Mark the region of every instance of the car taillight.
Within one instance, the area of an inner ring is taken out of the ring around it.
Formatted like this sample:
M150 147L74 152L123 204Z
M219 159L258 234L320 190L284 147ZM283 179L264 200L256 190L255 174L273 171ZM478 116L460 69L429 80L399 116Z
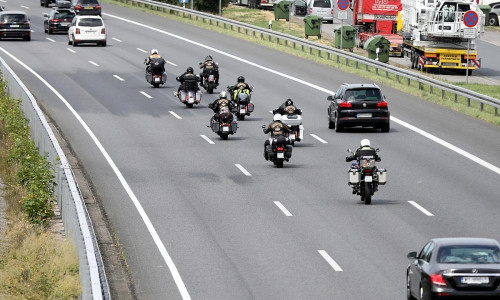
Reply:
M58 19L53 19L49 21L52 23L56 23L61 21Z
M333 16L334 12L334 9L331 9L331 13Z
M82 6L80 5L75 5L74 8L76 10L81 10L82 8Z
M101 34L105 34L105 28L102 28L101 30Z
M429 276L430 278L431 283L437 286L445 286L447 285L442 275L435 273L437 274L432 274Z
M377 105L377 107L382 108L387 108L388 106L387 102L385 101L381 101L383 102L378 102Z
M339 107L344 108L352 108L352 103L348 102L340 102L339 105Z
M313 10L311 7L309 10L310 15L311 13L312 15Z
M98 10L102 8L101 7L100 5L96 5L98 6L94 6L96 7L94 8Z
M76 28L75 32L76 34L80 34L80 29L78 28Z

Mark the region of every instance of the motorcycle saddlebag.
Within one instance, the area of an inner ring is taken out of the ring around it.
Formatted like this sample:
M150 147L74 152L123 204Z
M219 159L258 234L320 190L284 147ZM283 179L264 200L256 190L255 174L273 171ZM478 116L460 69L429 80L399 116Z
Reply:
M213 132L219 132L220 128L220 125L218 121L214 121L212 125L212 128Z
M248 102L247 109L248 109L247 112L250 113L254 111L254 105L252 101L251 100L249 104Z
M237 129L238 128L237 123L236 121L232 121L231 124L231 130L233 134L236 133Z
M360 181L360 173L358 169L349 169L348 172L348 183L349 185L353 185L359 183Z
M286 158L291 158L292 154L292 149L294 148L290 145L286 145L287 151L285 152Z
M386 169L378 169L377 171L378 179L378 183L381 185L385 185L387 181L387 173Z
M152 81L152 73L148 73L150 72L146 73L146 81L149 83L153 82Z

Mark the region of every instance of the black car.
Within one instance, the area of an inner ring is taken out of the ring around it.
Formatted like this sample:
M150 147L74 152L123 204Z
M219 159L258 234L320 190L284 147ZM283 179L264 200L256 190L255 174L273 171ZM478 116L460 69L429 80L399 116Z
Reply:
M99 0L72 0L72 7L76 14L79 15L97 15L101 16L101 6L98 1Z
M53 8L49 14L45 13L44 26L44 31L49 34L56 32L67 32L76 13L72 10L63 8Z
M31 32L30 21L25 12L23 11L0 11L0 39L7 38L21 38L27 41L31 41Z
M480 238L438 238L429 240L417 256L417 252L410 252L407 256L412 261L407 270L407 298L420 300L445 299L458 296L470 299L482 299L487 298L500 299L500 243L494 239Z
M353 127L358 126L380 128L382 132L388 132L390 129L390 114L387 103L379 87L375 84L346 84L341 85L334 95L327 98L331 102L328 108L328 123L330 129L335 129L335 131L340 132L346 127Z
M50 4L55 4L56 2L56 0L40 0L40 6L49 7Z

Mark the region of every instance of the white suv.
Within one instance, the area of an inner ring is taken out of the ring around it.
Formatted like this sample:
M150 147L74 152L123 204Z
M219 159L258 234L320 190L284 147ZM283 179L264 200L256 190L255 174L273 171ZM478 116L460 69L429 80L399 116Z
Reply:
M104 47L106 46L106 33L104 23L100 16L82 15L78 15L74 17L70 27L68 31L68 45L76 46L82 43L95 43Z

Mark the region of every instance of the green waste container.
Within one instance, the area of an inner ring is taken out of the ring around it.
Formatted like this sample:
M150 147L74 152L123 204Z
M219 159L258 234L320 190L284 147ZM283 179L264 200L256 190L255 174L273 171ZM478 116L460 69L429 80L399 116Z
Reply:
M309 36L318 36L318 38L321 38L321 30L322 18L314 15L309 15L304 18L305 26L305 36L306 40Z
M368 39L364 44L364 49L368 51L368 56L369 58L377 60L381 62L387 63L389 60L389 53L390 43L387 39L380 35L376 35Z
M355 33L355 29L353 26L347 25L343 25L345 26L340 26L334 29L335 37L335 47L340 49L341 45L341 40L342 42L342 48L344 49L348 49L352 52L354 47Z
M284 19L286 19L286 21L289 21L289 14L290 2L283 0L282 1L274 2L273 6L274 8L274 12L275 20Z
M479 7L482 11L484 14L484 25L487 26L489 25L489 21L488 23L489 18L489 14L491 10L491 6L489 5L479 5Z

